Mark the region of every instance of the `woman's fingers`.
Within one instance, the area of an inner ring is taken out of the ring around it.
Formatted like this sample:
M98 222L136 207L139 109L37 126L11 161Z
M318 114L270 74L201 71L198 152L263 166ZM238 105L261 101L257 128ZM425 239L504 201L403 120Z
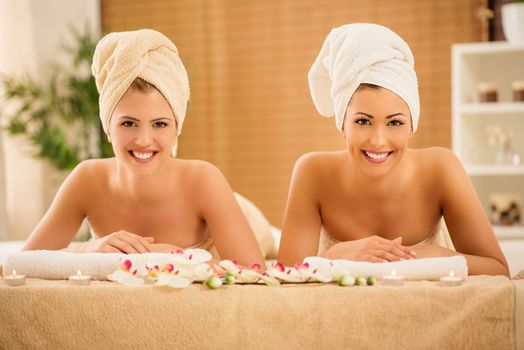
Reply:
M400 247L394 244L381 244L379 248L399 258L395 260L399 260L401 259L405 260L409 259L413 259L413 256L412 256L406 252L407 251L401 248L403 247Z
M366 261L376 263L381 263L388 262L388 260L372 255L365 255L363 261Z
M145 253L154 251L151 249L153 249L151 245L154 241L154 238L152 237L145 237L137 235L133 235L136 237L143 247L145 251L143 252Z
M100 250L101 253L121 253L123 252L113 246L107 245L103 245Z
M411 258L415 258L416 256L416 252L409 247L407 246L402 245L402 237L400 236L398 237L392 241L392 242L396 243L398 247L411 256Z
M117 235L118 239L125 242L134 248L133 249L139 253L146 253L152 251L151 243L149 242L148 237L140 236L129 232L124 231L120 231Z
M139 254L139 252L132 245L127 242L126 241L115 238L116 239L109 240L108 239L107 244L117 248L118 249L122 252L126 254Z
M394 254L382 249L377 249L379 250L371 250L369 253L374 256L388 261L400 261L402 258Z
M411 259L416 257L416 253L410 248L406 246L402 245L402 236L400 236L392 240L387 239L383 238L380 241L380 243L400 249L405 255L401 254L396 254L406 259Z

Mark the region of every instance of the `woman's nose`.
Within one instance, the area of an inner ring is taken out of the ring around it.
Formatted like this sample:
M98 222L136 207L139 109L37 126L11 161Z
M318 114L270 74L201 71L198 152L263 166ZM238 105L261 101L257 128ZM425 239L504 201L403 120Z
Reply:
M135 142L138 146L144 147L150 145L152 142L152 132L149 127L140 127L137 129L137 133L136 137Z
M371 138L370 141L371 145L378 148L385 145L386 143L386 133L383 127L375 127L372 132Z

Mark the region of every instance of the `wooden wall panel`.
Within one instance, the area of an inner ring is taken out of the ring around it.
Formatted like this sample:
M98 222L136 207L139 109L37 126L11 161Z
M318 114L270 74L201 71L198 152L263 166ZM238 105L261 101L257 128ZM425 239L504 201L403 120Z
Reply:
M330 29L349 22L373 22L385 25L397 32L409 43L414 53L421 93L421 115L420 128L410 141L411 147L450 146L450 104L450 56L452 43L481 40L481 27L475 13L482 0L403 0L397 1L375 0L278 0L256 1L226 0L102 0L102 22L105 31L121 31L148 27L161 31L172 39L178 47L190 76L191 100L179 148L179 157L209 160L221 168L235 190L246 196L259 206L274 225L280 226L293 164L302 153L315 150L335 150L343 147L342 137L334 127L334 120L318 116L310 98L307 81L307 73Z

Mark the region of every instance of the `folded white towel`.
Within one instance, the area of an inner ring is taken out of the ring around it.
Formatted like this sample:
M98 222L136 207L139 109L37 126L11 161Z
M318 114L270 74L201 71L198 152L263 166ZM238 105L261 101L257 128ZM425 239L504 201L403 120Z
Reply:
M440 277L449 275L450 271L453 271L455 276L463 278L467 278L468 274L468 269L466 259L462 256L452 256L454 257L431 258L407 260L396 262L379 263L363 262L359 262L347 260L331 260L319 257L308 257L303 261L308 263L311 268L316 268L328 266L332 263L334 267L338 268L353 276L375 276L379 278L385 275L390 275L394 268L396 271L396 275L404 276L407 280L438 280Z
M308 75L310 90L315 107L321 115L328 117L335 115L337 128L342 130L346 109L351 98L360 84L365 83L377 85L387 89L395 93L405 101L411 111L412 127L413 132L417 129L419 116L419 99L417 78L414 69L414 59L408 44L398 35L389 29L381 25L365 23L356 23L341 26L332 30L326 38L319 54L311 68Z

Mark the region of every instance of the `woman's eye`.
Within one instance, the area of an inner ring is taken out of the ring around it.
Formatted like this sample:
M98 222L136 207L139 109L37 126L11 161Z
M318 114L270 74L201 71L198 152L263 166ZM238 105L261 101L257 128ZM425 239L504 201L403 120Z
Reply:
M403 122L399 120L393 120L389 122L388 125L395 126L399 126L404 125L404 122Z
M127 128L128 128L136 126L136 123L132 121L123 121L121 125Z
M356 124L361 125L370 125L370 121L368 119L360 118L355 121Z
M165 128L168 124L165 122L155 122L153 125L153 127L158 128Z

